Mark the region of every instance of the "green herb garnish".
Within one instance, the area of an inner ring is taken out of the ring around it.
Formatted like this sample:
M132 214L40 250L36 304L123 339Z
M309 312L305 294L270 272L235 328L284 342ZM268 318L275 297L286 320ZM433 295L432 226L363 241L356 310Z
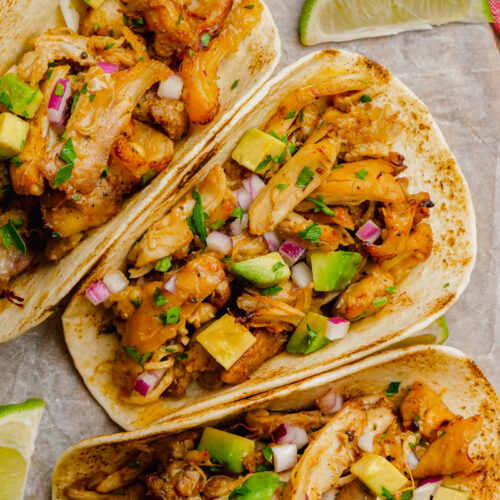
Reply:
M102 172L101 171L100 177L103 178L107 178L109 169L109 167L107 164Z
M202 201L201 196L196 188L195 188L192 193L193 198L196 200L191 216L186 219L189 227L193 233L199 236L204 245L206 245L206 238L207 234L206 227L205 223L206 215L203 209Z
M180 307L181 306L177 305L167 310L165 314L161 314L160 317L161 320L163 325L177 324L179 322L180 318Z
M209 33L204 33L201 37L201 41L204 47L207 47L211 39L211 37Z
M380 298L376 298L373 302L373 306L378 307L382 306L386 304L387 304L387 297L378 297Z
M65 89L64 85L59 82L56 85L54 92L54 95L61 97L64 93Z
M267 446L263 448L262 452L264 457L267 461L272 462L273 455L272 452L272 448L269 446Z
M137 17L139 18L134 18L132 21L132 27L137 29L142 27L145 25L145 21L143 17Z
M323 195L320 195L315 199L308 197L307 196L306 200L311 202L315 205L314 212L317 213L322 212L326 214L331 216L336 217L337 214L330 209L324 202L323 199Z
M238 206L233 211L231 215L233 217L239 218L241 221L244 214L244 212L242 208Z
M152 178L156 176L157 172L153 169L149 169L146 173L141 176L141 184L144 185L148 183Z
M231 86L231 90L235 89L238 85L240 81L240 79L236 79L238 80L235 80Z
M123 346L123 348L126 354L139 365L143 368L144 368L144 364L151 358L153 353L151 352L147 352L141 355L137 350L136 348L127 346Z
M364 180L365 180L365 178L368 173L369 172L365 169L361 169L360 171L355 174L357 178Z
M23 239L17 231L16 227L22 227L23 222L19 220L13 220L9 219L8 223L0 228L0 237L2 242L4 246L8 249L13 245L19 251L26 255L27 251L26 245Z
M157 287L153 295L153 301L155 305L159 307L164 305L168 303L168 301L163 295L160 289Z
M299 187L305 188L306 187L310 184L315 174L314 173L308 166L304 166L297 179L296 184Z
M130 301L135 308L138 309L141 305L141 299L139 296L138 298L134 298L130 299Z
M369 96L365 94L363 94L360 99L361 102L363 103L372 102L372 98Z
M210 224L209 227L212 230L217 230L224 226L226 222L223 220L220 219Z
M271 287L265 288L260 290L262 295L274 295L281 291L282 289L282 287L281 287L277 285Z
M402 492L401 496L401 500L411 500L413 497L413 490L408 490L403 492Z
M288 187L288 184L280 184L275 187L281 192L282 191Z
M20 167L22 165L23 161L17 156L14 157L10 159L11 165L12 163L14 167Z
M382 487L382 497L386 498L388 500L395 500L393 496L388 489L383 486Z
M158 260L155 266L155 270L159 272L164 272L168 271L171 267L171 261L169 257L167 256Z
M264 160L260 162L255 171L258 172L266 168L269 163L272 159L272 158L269 154Z
M285 119L290 119L295 118L296 114L296 111L294 110L292 111L291 111L286 115Z
M272 271L275 272L282 267L285 267L285 264L282 262L278 262L272 267Z
M303 230L298 233L301 237L308 241L315 243L319 243L322 232L321 229L317 223L312 223L312 224L308 226Z
M108 50L112 48L112 47L116 45L116 43L114 42L110 42L106 44L103 50Z
M401 382L396 381L392 381L389 385L385 393L386 396L391 397L395 395L399 392L399 389Z
M397 289L397 286L390 286L392 287L388 287L384 290L388 293L391 294L391 295L395 293Z

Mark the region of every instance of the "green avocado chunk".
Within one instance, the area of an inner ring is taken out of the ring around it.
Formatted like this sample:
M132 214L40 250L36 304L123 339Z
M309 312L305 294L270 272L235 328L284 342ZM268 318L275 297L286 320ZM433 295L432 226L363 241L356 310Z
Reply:
M0 79L0 102L6 106L16 114L25 118L32 118L40 105L44 96L39 89L33 87L19 79L15 74L9 73Z
M232 159L252 171L263 173L272 166L271 162L272 158L280 157L286 147L286 143L267 133L255 128L251 128L245 133L232 153Z
M280 484L280 478L275 472L259 472L253 474L242 484L236 487L229 496L229 500L269 500L272 498L275 491Z
M313 277L314 289L317 291L334 291L343 290L357 274L363 260L361 254L354 252L343 251L325 252L316 251L311 254L311 262Z
M299 324L289 340L287 346L287 351L291 353L298 354L296 353L308 354L320 349L325 346L331 341L325 337L325 335L327 318L320 314L310 311Z
M0 114L0 161L9 159L20 153L24 147L29 130L29 124L25 121L11 113L7 112Z
M239 474L243 472L243 460L246 456L254 451L255 446L255 442L246 438L210 427L206 427L197 448L198 451L207 450L213 463L219 463L223 464L226 470L232 473Z
M281 256L278 252L273 252L268 254L233 264L230 269L233 273L246 279L256 285L264 287L272 285L289 278L291 273L290 268L286 265Z

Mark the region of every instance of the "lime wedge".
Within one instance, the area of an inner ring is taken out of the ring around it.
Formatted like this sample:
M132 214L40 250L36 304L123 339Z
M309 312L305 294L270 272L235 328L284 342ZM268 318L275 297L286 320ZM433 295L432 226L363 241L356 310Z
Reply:
M397 343L390 346L389 350L407 347L415 345L426 344L442 344L449 338L449 330L446 321L445 316L443 315L418 333Z
M419 29L427 29L435 25L453 22L494 22L487 0L306 0L300 19L299 28L301 40L304 45L313 45L325 42L337 42L362 38L390 35L405 31Z
M28 468L45 402L40 399L30 399L21 404L14 404L0 407L0 500L22 500L27 476Z

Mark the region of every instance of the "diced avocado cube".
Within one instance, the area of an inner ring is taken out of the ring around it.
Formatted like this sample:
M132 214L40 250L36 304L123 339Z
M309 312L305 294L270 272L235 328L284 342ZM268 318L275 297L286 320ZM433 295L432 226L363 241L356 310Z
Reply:
M267 471L265 472L258 472L253 474L240 486L233 490L237 495L237 500L270 500L273 496L275 491L279 485L280 479L276 473Z
M330 342L325 336L327 317L317 313L309 311L304 318L299 324L289 340L287 346L287 351L291 353L299 353L308 354L322 348Z
M39 89L33 87L19 79L17 75L10 73L0 79L0 102L6 106L16 114L25 118L32 118L40 105L44 96Z
M29 130L29 124L25 121L11 113L6 112L1 114L0 115L0 160L6 160L15 156L21 152L24 147Z
M104 2L104 0L85 0L86 3L93 8L97 8L101 7Z
M314 288L317 291L334 291L343 290L357 274L363 260L361 254L354 252L343 251L325 252L317 251L311 253L310 259L312 268Z
M246 456L254 451L255 445L255 441L211 427L206 427L203 433L197 448L200 451L207 450L213 462L223 464L228 472L239 474L243 472L243 460Z
M233 365L256 340L256 339L245 326L236 322L235 318L228 314L226 314L211 324L198 335L196 339L215 359L219 363L227 370Z
M433 500L468 500L470 497L470 493L466 491L447 487L439 486L433 495Z
M233 273L242 277L254 284L263 287L270 286L284 280L289 278L291 274L290 268L286 265L281 256L278 252L273 252L268 254L233 264L230 269Z
M406 477L393 465L389 461L383 457L372 453L367 453L359 460L351 466L351 472L372 491L375 495L382 496L384 488L392 494L401 489L408 481Z
M232 153L232 159L252 171L257 171L257 167L259 173L264 173L267 169L271 167L271 159L280 156L286 147L285 143L267 133L255 128L250 128L243 136Z

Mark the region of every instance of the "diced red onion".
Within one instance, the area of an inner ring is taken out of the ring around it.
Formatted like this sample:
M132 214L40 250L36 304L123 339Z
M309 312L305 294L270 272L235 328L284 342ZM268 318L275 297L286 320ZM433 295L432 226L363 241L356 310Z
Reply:
M419 460L413 451L414 450L410 450L407 459L408 464L411 470L415 469L418 466Z
M313 278L311 269L307 265L305 262L299 262L292 267L291 271L291 275L293 283L299 288L303 288L307 286L313 282Z
M142 372L138 375L134 384L134 388L140 395L145 396L153 389L156 387L165 373L166 369L156 369Z
M102 303L110 297L111 293L103 281L98 281L89 287L88 287L86 291L86 296L91 303L96 306Z
M333 489L327 491L322 494L321 500L335 500L338 494L339 490L337 489Z
M173 275L168 281L164 283L163 288L170 293L174 294L176 292L177 280L177 276L175 275Z
M265 184L259 176L255 174L251 174L251 176L243 181L243 186L247 189L251 196L253 200L256 198L259 193L265 186Z
M73 0L60 0L59 4L65 21L67 26L73 31L78 32L80 20L80 16L73 4Z
M429 477L420 481L419 483L419 487L425 485L429 483L440 483L442 480L442 476L433 476Z
M288 424L281 424L273 431L272 435L275 443L280 444L295 444L298 450L299 449L306 445L309 441L306 431L300 427Z
M241 219L237 218L230 223L229 226L230 231L233 236L237 236L241 234L248 226L249 222L249 218L248 214L244 213Z
M350 322L340 317L334 317L327 320L325 336L331 341L336 340L342 338L347 334L350 324Z
M217 231L213 231L207 236L206 240L208 248L215 251L220 252L225 255L229 254L232 250L233 244L232 238L228 235L224 233Z
M56 126L60 126L64 125L66 118L65 113L68 101L71 94L71 84L69 79L58 79L54 86L49 100L48 109L48 117L50 123ZM59 84L63 86L64 90L61 96L56 95L55 92L59 85Z
M180 99L183 91L183 81L181 77L175 74L168 77L167 80L160 82L157 93L159 97L163 98Z
M305 248L295 241L290 239L289 239L282 243L281 247L279 248L279 252L287 265L291 266L300 260L304 256L305 252Z
M412 500L430 500L437 489L441 483L441 478L436 482L429 482L416 488L413 492Z
M373 450L373 440L376 434L376 431L368 431L363 434L358 440L357 444L360 449L370 454Z
M114 271L116 272L109 273L104 276L102 280L111 293L117 293L122 291L129 285L129 281L121 271Z
M235 193L238 205L245 211L249 209L251 205L253 200L249 192L245 187L238 189Z
M268 247L271 251L275 251L279 249L281 242L279 238L274 231L273 231L263 234L263 236L266 241L268 245Z
M100 61L96 64L106 73L107 73L111 74L119 71L119 66L116 64L108 62L102 61Z
M339 411L342 407L343 403L343 399L342 395L338 394L331 389L328 391L317 400L317 404L322 413L327 414L333 414Z
M356 235L359 239L368 244L372 244L379 238L381 233L381 229L370 219L364 224L360 227L356 233Z
M293 468L297 462L297 446L294 444L284 444L280 445L276 445L271 448L273 455L274 470L277 473Z

